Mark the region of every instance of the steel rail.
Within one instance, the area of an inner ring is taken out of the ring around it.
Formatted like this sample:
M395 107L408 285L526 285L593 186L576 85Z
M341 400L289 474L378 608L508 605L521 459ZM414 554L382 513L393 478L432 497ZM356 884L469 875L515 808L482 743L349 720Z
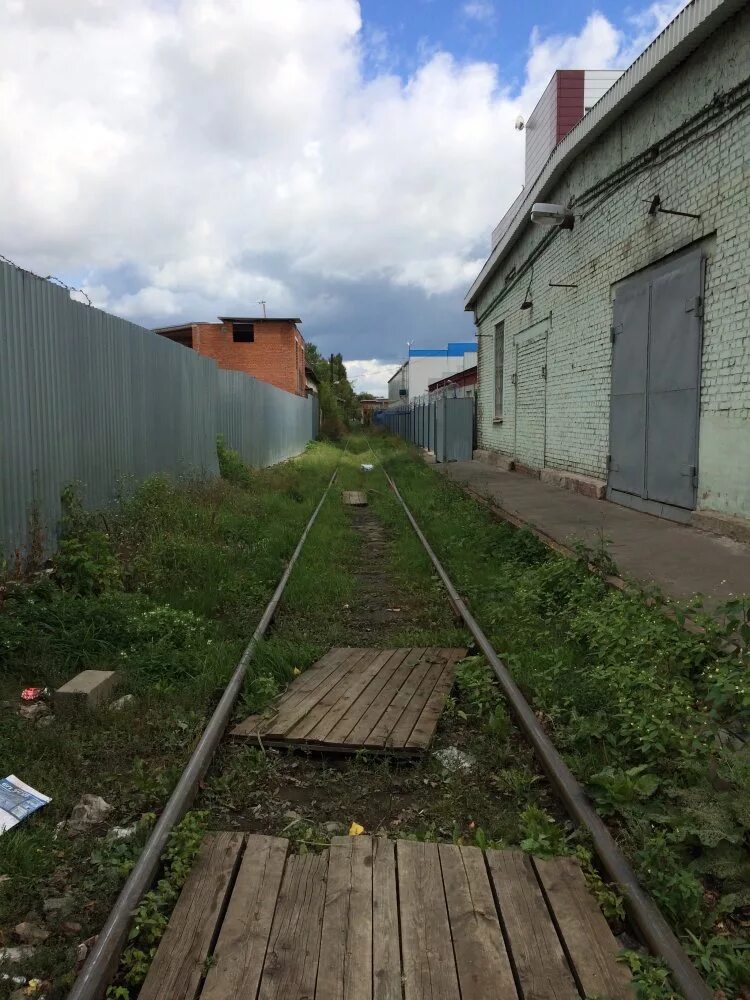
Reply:
M186 813L207 770L225 730L256 649L274 617L292 571L312 527L338 474L338 464L333 472L320 500L311 516L268 604L251 638L179 780L115 903L68 996L68 1000L100 1000L114 975L135 911L156 875L170 832Z
M631 919L654 954L664 960L676 985L687 1000L712 1000L713 992L701 977L669 925L653 901L641 888L636 875L606 826L591 804L582 786L574 776L543 729L526 699L483 631L464 603L383 463L379 461L390 487L403 508L414 531L424 547L452 602L492 668L519 726L531 744L540 763L572 819L588 831L598 858L607 875L621 890ZM370 449L377 460L377 455L370 444Z

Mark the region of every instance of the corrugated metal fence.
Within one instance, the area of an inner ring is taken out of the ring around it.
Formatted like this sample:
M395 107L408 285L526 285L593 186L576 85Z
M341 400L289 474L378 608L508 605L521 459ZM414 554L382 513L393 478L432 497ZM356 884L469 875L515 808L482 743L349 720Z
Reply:
M474 399L470 397L455 398L445 396L436 399L420 401L378 412L373 418L373 422L412 443L434 453L437 462L467 461L472 459L474 432Z
M237 372L220 371L214 362L137 325L72 300L65 289L0 262L0 553L8 554L25 544L31 511L37 510L49 547L54 546L60 515L60 494L67 484L80 483L87 505L94 507L111 501L120 481L140 481L154 473L218 475L216 440L218 433L252 466L268 466L300 453L317 431L317 401L295 396Z

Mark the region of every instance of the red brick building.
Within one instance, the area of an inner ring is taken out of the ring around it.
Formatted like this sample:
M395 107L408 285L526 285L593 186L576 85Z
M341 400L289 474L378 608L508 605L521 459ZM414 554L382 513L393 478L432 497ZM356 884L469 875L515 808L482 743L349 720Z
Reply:
M305 357L305 342L297 326L302 321L298 318L221 317L218 323L192 323L156 329L155 333L182 344L215 361L221 369L240 371L292 393L302 396L306 396Z

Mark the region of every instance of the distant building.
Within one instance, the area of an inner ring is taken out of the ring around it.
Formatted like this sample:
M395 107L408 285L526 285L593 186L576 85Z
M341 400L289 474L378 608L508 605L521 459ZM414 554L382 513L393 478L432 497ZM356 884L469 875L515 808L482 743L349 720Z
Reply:
M171 327L157 328L154 332L215 360L220 368L239 371L299 396L307 396L307 380L305 364L305 343L297 324L302 322L298 318L234 317L220 317L220 321L215 323L195 322Z
M428 394L430 383L461 371L477 363L477 345L473 342L454 342L448 344L446 348L410 348L408 359L389 380L389 405L413 401Z
M388 381L388 395L389 405L394 405L408 402L408 362L404 362Z
M446 396L458 398L476 396L478 368L474 366L446 377L429 384L429 395L430 399Z
M388 398L377 398L373 399L360 400L361 412L361 419L364 424L370 424L373 414L381 410L386 409L389 403Z
M584 85L558 72L526 125L527 184L493 234L491 253L466 296L465 307L474 313L479 346L478 435L480 451L494 451L542 476L638 510L747 537L750 527L750 228L750 5L728 0L692 0L588 111ZM554 109L573 84L577 90L563 139Z

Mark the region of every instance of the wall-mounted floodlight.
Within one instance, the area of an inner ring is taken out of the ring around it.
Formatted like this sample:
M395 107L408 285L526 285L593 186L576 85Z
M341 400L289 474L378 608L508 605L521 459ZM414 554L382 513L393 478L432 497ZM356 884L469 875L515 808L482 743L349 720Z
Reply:
M572 213L561 204L551 203L536 203L532 206L531 215L531 221L536 224L550 227L557 226L564 229L573 229L574 223L574 217Z

